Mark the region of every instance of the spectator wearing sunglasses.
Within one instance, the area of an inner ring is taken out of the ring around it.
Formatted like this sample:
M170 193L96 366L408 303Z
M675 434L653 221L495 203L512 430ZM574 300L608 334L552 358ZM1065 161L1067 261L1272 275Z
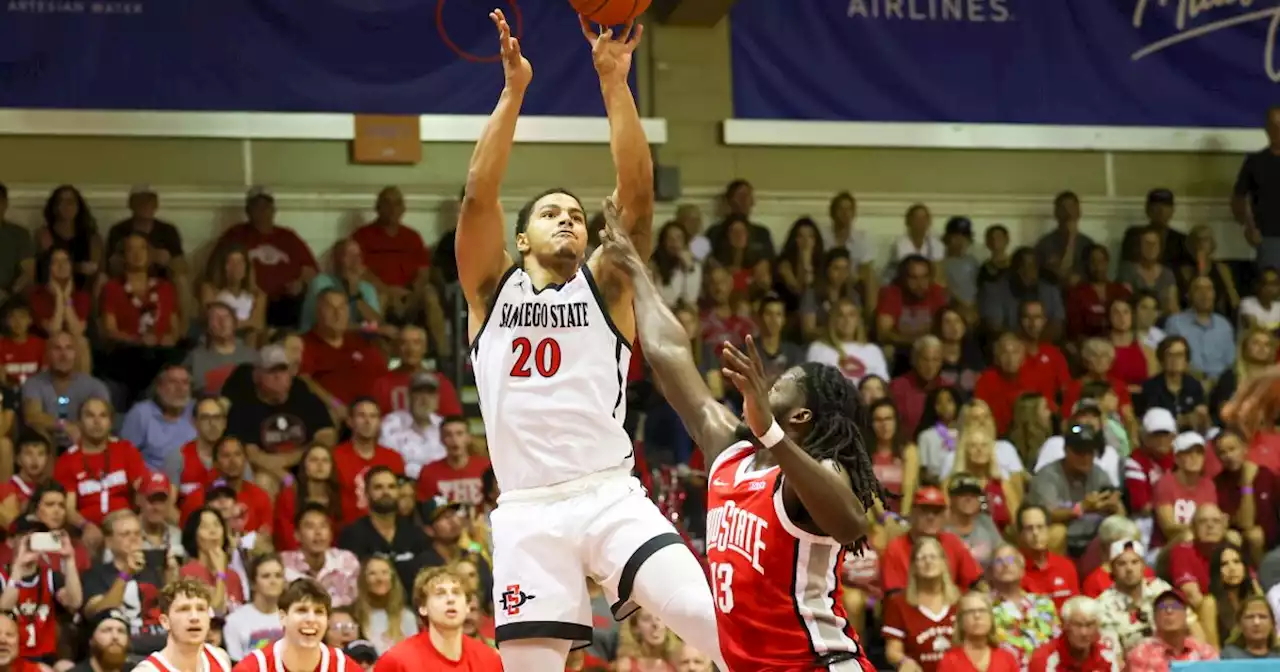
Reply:
M1079 556L1095 536L1102 521L1107 515L1124 514L1124 509L1121 494L1111 477L1094 462L1106 448L1104 436L1098 427L1087 423L1077 423L1068 427L1064 437L1064 457L1046 466L1035 474L1030 484L1028 500L1043 507L1049 514L1049 548L1057 553ZM1067 597L1054 595L1059 604Z
M1185 597L1175 589L1169 589L1157 596L1154 603L1153 635L1141 641L1126 654L1126 661L1128 672L1166 672L1172 662L1218 660L1216 649L1192 634L1189 627L1192 622L1189 605Z

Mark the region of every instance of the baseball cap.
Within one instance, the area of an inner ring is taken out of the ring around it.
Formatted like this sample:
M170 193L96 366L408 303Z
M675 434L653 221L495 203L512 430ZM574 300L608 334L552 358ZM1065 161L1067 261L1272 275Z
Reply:
M1164 204L1173 205L1175 200L1173 192L1166 188L1156 188L1149 191L1147 195L1147 204Z
M944 236L960 235L972 240L973 236L972 228L972 223L969 218L961 216L950 217L945 226Z
M1173 453L1175 454L1196 448L1203 449L1206 444L1205 438L1197 432L1191 431L1187 431L1178 435L1173 442Z
M1142 428L1143 432L1148 434L1161 432L1174 433L1177 431L1176 421L1171 411L1164 408L1156 407L1148 410L1144 415L1142 419Z
M265 346L259 350L258 366L263 369L272 370L284 368L288 368L290 364L287 352L283 345L277 344L273 344Z
M1109 549L1108 556L1108 561L1113 561L1126 551L1131 551L1135 553L1140 557L1144 557L1145 550L1141 542L1135 540L1123 539L1112 543Z
M945 507L946 501L943 493L941 489L935 486L926 486L918 489L915 494L913 500L914 505L918 506L941 507Z
M131 187L129 194L130 197L144 195L156 195L156 192L150 184L136 184Z
M90 633L96 633L97 629L104 623L110 621L116 621L124 625L127 632L131 627L131 623L129 617L122 611L118 609L109 609L99 614L91 621L92 625L90 629Z
M439 389L439 381L437 375L433 373L425 371L420 371L413 374L410 380L409 389L411 392L418 391L427 391L434 392Z
M171 494L171 483L169 478L162 472L153 472L143 479L139 489L140 494L149 499L159 496L166 498Z
M1102 416L1102 408L1098 401L1090 398L1077 401L1072 411L1073 415L1079 415L1084 414L1098 416Z
M964 494L971 494L980 495L984 493L984 488L981 482L975 477L966 473L960 473L953 476L950 482L948 489L949 494L953 495Z
M423 521L429 524L433 523L442 515L450 511L456 511L461 508L461 504L450 501L442 495L438 495L420 503L419 508Z
M1175 588L1170 588L1160 593L1152 602L1153 605L1156 605L1167 597L1172 597L1178 600L1185 606L1190 605L1184 594L1179 590Z
M1067 428L1064 434L1065 449L1082 452L1098 452L1105 449L1105 438L1102 432L1088 424L1076 423Z
M274 195L270 189L261 185L254 185L247 190L245 198L247 203L248 203L260 198L274 201Z
M372 666L377 661L379 656L376 648L373 643L367 640L355 640L345 646L343 652L358 663L365 666Z

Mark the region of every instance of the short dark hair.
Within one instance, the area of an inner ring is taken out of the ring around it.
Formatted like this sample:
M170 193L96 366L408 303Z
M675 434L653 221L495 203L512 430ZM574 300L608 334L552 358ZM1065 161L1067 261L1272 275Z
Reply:
M283 569L283 562L281 557L275 553L265 553L252 560L249 567L248 576L250 583L249 589L252 590L252 585L257 579L258 571L265 565L272 562L279 564Z
M101 403L106 407L108 415L111 415L114 411L114 407L109 399L99 396L90 396L84 400L81 404L77 414L77 419L83 419L86 410L92 401Z
M322 515L332 524L333 517L327 505L314 501L308 501L300 507L295 515L294 520L295 529L300 528L301 522L306 515L310 513L317 513Z
M515 231L517 234L524 233L527 229L529 221L533 214L533 209L539 200L547 196L555 194L565 194L575 199L582 208L582 202L580 198L566 188L558 187L553 187L542 192L530 199L522 206L517 215L517 219Z
M1024 526L1023 520L1026 513L1035 510L1039 511L1044 515L1047 524L1050 521L1048 509L1041 505L1033 503L1024 503L1018 508L1016 519L1018 532L1022 530Z
M1156 350L1157 360L1162 363L1167 354L1169 349L1175 345L1180 344L1188 351L1188 356L1190 353L1190 345L1185 337L1178 335L1168 335L1158 344Z
M441 426L458 423L470 426L467 420L463 415L448 415L441 422Z
M348 412L353 413L358 406L365 403L372 404L379 412L381 415L382 410L381 406L374 397L367 395L362 395L353 399L348 406Z
M769 292L762 296L759 301L759 305L756 312L761 315L763 314L766 307L773 304L782 304L785 310L785 302L780 295L774 292Z
M159 593L158 606L161 612L167 614L169 610L178 597L187 597L204 600L207 604L212 602L212 591L209 585L191 577L180 577L176 581L166 584Z
M389 474L395 477L396 475L394 471L388 467L381 465L370 468L365 474L364 479L364 484L367 492L371 488L371 484L374 477L384 473Z
M1079 198L1077 194L1070 190L1065 190L1055 195L1054 204L1055 207L1067 200L1072 200L1079 204Z
M242 449L244 449L243 443L236 437L229 435L224 435L215 442L211 451L211 456L215 461L218 457L222 448L229 443L234 442L241 445Z
M37 432L28 430L21 433L18 438L17 445L18 453L24 447L30 445L38 445L43 446L49 453L52 449L52 442L45 436Z
M315 580L308 577L303 577L293 581L285 588L278 601L278 607L281 612L287 613L294 604L305 602L310 602L324 606L327 615L332 609L332 599L328 591Z

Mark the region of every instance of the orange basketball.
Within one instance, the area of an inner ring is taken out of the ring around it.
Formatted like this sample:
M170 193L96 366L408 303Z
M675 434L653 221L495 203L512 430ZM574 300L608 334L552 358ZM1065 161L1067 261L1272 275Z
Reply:
M650 6L650 0L569 0L571 4L577 12L596 24L609 26L625 24L639 17Z

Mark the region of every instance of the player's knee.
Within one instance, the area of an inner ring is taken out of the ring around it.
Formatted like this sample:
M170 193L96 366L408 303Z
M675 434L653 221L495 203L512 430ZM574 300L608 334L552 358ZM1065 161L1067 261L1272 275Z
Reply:
M505 670L527 670L531 672L564 672L571 647L571 642L564 640L541 638L543 639L531 639L509 640L500 643L498 649Z

